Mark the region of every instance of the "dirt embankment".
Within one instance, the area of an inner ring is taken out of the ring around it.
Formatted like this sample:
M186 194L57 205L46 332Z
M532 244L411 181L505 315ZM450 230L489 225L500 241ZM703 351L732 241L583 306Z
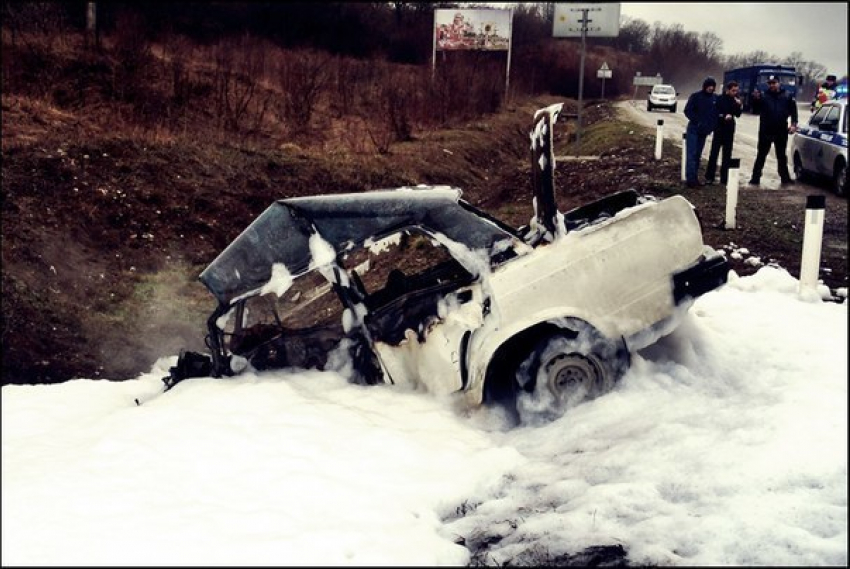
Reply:
M533 108L548 101L519 104L498 115L458 130L427 133L410 142L394 146L390 155L328 155L295 146L257 148L187 139L156 140L113 135L88 123L83 113L77 115L26 99L3 95L3 201L2 206L3 382L56 382L78 377L124 379L148 370L156 358L176 354L181 347L202 351L206 318L215 300L196 279L202 268L275 199L320 193L338 193L425 183L456 185L464 189L467 199L495 204L509 199L514 191L525 194L518 218L530 218L529 186L504 187L503 179L517 179L516 170L524 161L528 126Z
M126 379L148 370L157 358L175 354L182 348L202 351L206 320L215 300L196 279L201 270L275 199L311 194L351 192L418 184L449 184L463 189L465 199L515 226L524 225L532 216L528 136L534 110L560 100L546 97L507 104L499 114L452 129L419 134L411 141L394 145L389 155L327 154L290 145L262 148L187 139L118 136L89 125L83 116L3 95L3 201L2 205L3 383L56 382L78 377ZM683 190L679 181L679 164L674 158L654 161L654 132L621 121L609 103L589 102L583 114L582 153L601 157L596 160L561 160L556 181L560 209L566 210L606 194L629 188L660 197L683 192L697 207L705 226L706 242L719 249L731 242L791 270L798 270L802 223L797 207L806 197L793 192L741 196L741 206L761 214L733 233L718 228L725 206L722 190ZM833 212L825 228L824 279L831 287L847 286L846 201L842 212ZM568 120L556 128L556 154L569 155L576 121ZM751 274L758 266L735 261L738 274ZM566 102L565 115L575 111L574 103ZM675 158L676 149L668 148L664 155Z

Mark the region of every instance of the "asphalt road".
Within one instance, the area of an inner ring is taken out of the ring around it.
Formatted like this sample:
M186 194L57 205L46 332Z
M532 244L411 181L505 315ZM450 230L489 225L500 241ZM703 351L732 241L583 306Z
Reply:
M681 145L682 137L688 122L682 111L686 100L680 99L678 113L673 113L663 110L646 111L646 99L618 102L617 106L625 110L631 118L637 122L656 128L659 120L663 120L663 135ZM739 186L746 186L751 175L757 152L757 136L759 119L757 115L745 113L738 119L732 157L741 159L739 174ZM776 159L772 149L767 158L761 179L760 189L769 190L778 189L780 185ZM831 192L828 182L813 185L797 182L800 191L827 195L827 201L834 199L843 199ZM798 122L803 125L808 121L810 114L809 104L798 105L799 113ZM711 141L709 136L702 157L702 165L700 171L701 179L708 158ZM789 170L793 178L792 162L789 156ZM789 137L789 150L793 138Z

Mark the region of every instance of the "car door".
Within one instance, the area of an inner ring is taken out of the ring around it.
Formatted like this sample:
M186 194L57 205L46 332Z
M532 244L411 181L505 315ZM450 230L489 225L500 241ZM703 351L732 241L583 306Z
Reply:
M819 174L832 177L837 147L833 142L839 126L840 112L840 106L836 104L827 104L820 109L825 111L824 115L818 125L816 136L813 140L812 159L814 163L813 170ZM827 123L834 126L828 129L824 128Z
M364 320L379 358L392 383L424 388L431 393L446 394L464 388L466 348L471 332L481 326L483 319L483 294L481 285L451 253L448 249L431 236L410 227L384 239L368 250L344 260L345 267L355 275L365 295L366 314Z
M804 170L811 172L817 172L818 170L815 158L817 150L817 145L816 141L819 137L820 133L818 126L827 113L827 108L821 106L810 118L807 124L798 130L795 142L797 150L798 149Z

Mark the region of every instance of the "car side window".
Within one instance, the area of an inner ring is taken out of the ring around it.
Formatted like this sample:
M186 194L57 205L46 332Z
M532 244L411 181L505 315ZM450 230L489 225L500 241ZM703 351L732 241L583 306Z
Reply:
M366 249L349 254L343 258L342 265L361 283L357 285L366 295L364 302L369 311L365 323L375 341L398 345L405 340L408 330L413 330L422 335L430 323L439 319L441 302L450 294L473 282L474 278L451 254L446 248L431 237L414 230L401 232Z
M809 121L809 126L818 126L822 121L826 115L828 107L822 107L816 111L811 117Z
M822 129L826 128L827 121L831 125L826 129L832 132L837 130L840 110L837 105L830 105L822 107L825 112L818 126Z
M351 252L342 259L342 266L349 272L356 271L367 297L367 306L373 309L383 306L406 294L432 289L455 288L471 282L473 278L451 254L444 246L438 243L431 237L417 231L413 230L397 233L373 247Z
M291 285L283 294L279 295L275 292L250 297L238 303L223 328L229 350L235 353L242 354L250 352L259 346L276 338L302 330L323 328L332 335L342 337L342 312L344 307L330 283L317 271L312 271L295 279Z

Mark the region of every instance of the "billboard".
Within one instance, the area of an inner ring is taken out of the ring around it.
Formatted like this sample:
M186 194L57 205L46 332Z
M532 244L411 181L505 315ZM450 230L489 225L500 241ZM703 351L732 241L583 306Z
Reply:
M479 50L506 51L510 49L511 26L511 11L500 9L436 9L434 19L435 51L464 50Z
M555 3L553 30L553 37L582 37L582 22L583 10L587 10L586 37L615 37L619 35L620 3Z

